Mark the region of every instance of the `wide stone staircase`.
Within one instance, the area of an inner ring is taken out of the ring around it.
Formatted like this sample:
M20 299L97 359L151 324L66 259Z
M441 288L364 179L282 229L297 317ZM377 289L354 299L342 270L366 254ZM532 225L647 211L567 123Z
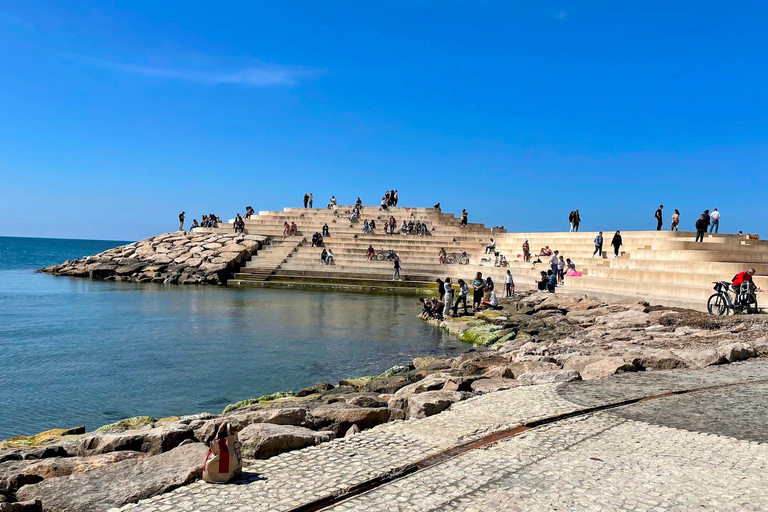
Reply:
M720 234L706 235L704 243L695 243L693 232L647 231L622 232L623 244L618 257L614 258L610 243L614 232L604 232L603 252L593 257L595 232L510 233L474 222L460 228L460 219L454 215L430 208L395 207L385 212L374 206L365 206L354 224L348 220L352 206L340 206L335 209L286 208L282 211L263 211L245 221L247 233L269 236L270 242L229 283L238 286L280 286L422 293L435 288L435 279L449 276L470 282L478 271L497 282L497 293L501 295L506 268L494 266L494 256L484 254L491 237L497 241L497 250L507 258L518 290L534 288L541 271L549 268L547 257L542 256L539 264L523 262L522 245L527 238L535 261L541 248L547 246L574 261L583 277L567 277L561 289L585 292L607 298L641 297L652 303L704 309L714 281L731 279L733 275L751 266L757 269L756 284L768 289L768 243L743 236ZM427 235L384 234L384 223L394 215L398 228L403 220L426 223L429 229ZM367 261L366 252L369 244L376 250L394 250L401 258L401 281L392 281L393 265L391 261ZM331 234L323 240L325 247L333 249L336 265L324 265L320 259L321 248L308 243L313 233L321 231L326 223ZM443 247L448 254L466 252L470 260L468 265L438 264L438 252ZM285 222L298 224L298 236L285 237L282 231ZM366 219L376 221L376 232L364 234L361 227ZM232 232L232 222L205 231ZM758 302L768 304L768 295L760 293Z

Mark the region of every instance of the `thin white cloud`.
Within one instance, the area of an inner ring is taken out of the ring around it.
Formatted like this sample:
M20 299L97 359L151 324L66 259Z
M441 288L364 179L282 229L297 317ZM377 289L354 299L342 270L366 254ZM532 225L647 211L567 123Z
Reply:
M567 16L567 13L564 11L562 11L555 17L559 20L565 20Z
M123 73L163 79L183 81L208 85L236 84L251 87L289 86L298 84L301 78L313 73L306 70L292 67L263 65L247 67L232 70L210 69L179 69L128 64L85 56L68 54L67 57L83 64L102 69Z

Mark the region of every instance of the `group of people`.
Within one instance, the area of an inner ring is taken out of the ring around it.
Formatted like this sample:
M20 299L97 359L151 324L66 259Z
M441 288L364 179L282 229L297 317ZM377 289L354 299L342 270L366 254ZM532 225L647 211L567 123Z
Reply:
M316 232L312 234L311 243L311 247L319 247L323 246L323 236L320 232Z
M719 222L722 214L715 207L710 213L710 209L705 209L695 223L696 233L696 242L703 242L704 234L709 233L719 233ZM679 209L675 209L672 215L671 226L671 231L679 231L680 217ZM663 213L664 205L660 205L654 215L657 222L657 231L661 230L663 226Z
M570 212L569 216L570 232L578 232L581 219L580 217L580 213L578 209L577 209Z
M577 271L575 263L569 258L565 258L560 254L559 250L553 250L547 245L541 249L537 259L533 264L542 262L541 257L545 257L551 268L547 271L541 271L541 276L537 282L537 288L541 291L548 291L554 293L556 287L563 284L566 276L581 276L581 272ZM528 243L527 239L524 244Z
M437 318L441 319L459 315L459 306L463 306L463 315L469 314L468 297L470 293L470 285L462 279L458 279L455 288L451 277L446 277L445 281L439 278L436 281L438 285L438 297L430 299L426 298L419 299L423 306L422 313L429 318ZM498 300L495 290L495 284L490 276L484 279L482 273L478 272L471 282L472 292L472 313L486 309L499 309ZM514 282L509 269L505 278L505 297L511 297L514 293Z
M335 259L334 254L332 248L326 248L324 247L320 257L322 263L326 265L335 265Z
M297 226L295 222L291 222L289 225L288 221L284 222L283 231L283 236L294 236L298 234L298 230Z
M311 193L305 193L303 197L303 202L304 208L313 208L313 194Z
M381 200L380 206L382 211L386 211L390 207L397 206L399 198L398 195L398 190L393 189L393 190L387 190Z
M623 245L623 241L620 230L617 230L614 235L610 243L614 250L614 258L618 258L620 251L620 249ZM597 254L599 258L602 258L602 253L604 240L602 231L600 231L594 240L594 250L592 255L592 259Z

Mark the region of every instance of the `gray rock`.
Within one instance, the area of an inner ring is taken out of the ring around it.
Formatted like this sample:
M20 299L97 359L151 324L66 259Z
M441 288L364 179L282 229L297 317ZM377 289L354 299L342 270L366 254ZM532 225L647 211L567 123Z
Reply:
M0 502L0 512L43 512L42 503L40 500L31 500L33 501L15 502Z
M483 394L510 389L520 386L520 382L514 379L502 378L489 378L487 379L481 379L473 382L471 387L473 392Z
M306 408L292 407L290 408L278 408L238 411L222 416L213 419L190 424L194 431L194 438L200 442L207 443L213 439L221 426L228 422L234 431L238 431L252 424L264 423L308 427L314 426Z
M52 478L36 484L22 487L16 494L20 500L42 500L46 510L61 512L100 512L113 507L118 507L160 494L199 479L202 474L202 465L208 450L206 445L198 443L183 446L159 455L121 461L95 470L77 473L65 478Z
M334 386L331 384L326 382L322 382L296 392L295 397L303 397L328 391L334 389Z
M344 437L350 437L359 433L360 433L360 428L356 425L352 425L346 432Z
M506 365L502 366L494 366L487 369L481 376L485 379L515 379L514 371L511 366Z
M637 368L631 363L625 362L622 357L608 357L596 362L586 365L580 373L582 379L587 380L599 379L620 373L637 371Z
M750 345L738 342L740 343L732 343L720 346L717 349L717 353L722 356L730 362L734 362L744 360L755 357L755 349Z
M163 425L137 430L131 430L120 433L110 434L96 434L84 437L81 441L78 451L78 456L94 455L124 450L137 451L152 454L159 454L176 448L182 441L193 438L194 434L192 429L188 426L180 424Z
M417 374L409 374L383 378L376 378L366 382L362 389L364 392L385 393L393 393L402 388L410 384L421 380L422 376Z
M569 382L577 380L581 380L581 376L578 371L572 370L551 370L547 371L534 373L525 373L518 376L517 379L522 385L534 385Z
M407 418L425 418L439 413L447 409L454 403L464 399L468 395L464 393L456 391L428 391L411 396L408 400Z
M334 432L325 431L317 432L303 427L283 425L277 425L266 423L259 423L250 425L241 430L238 435L241 445L243 457L253 459L265 459L284 452L295 450L329 441L335 438Z
M362 430L364 430L389 421L390 417L389 409L385 408L357 408L348 406L345 404L331 404L322 406L312 410L311 414L314 420L315 426L320 429L325 429L333 431L337 437L343 436L350 427L355 424Z

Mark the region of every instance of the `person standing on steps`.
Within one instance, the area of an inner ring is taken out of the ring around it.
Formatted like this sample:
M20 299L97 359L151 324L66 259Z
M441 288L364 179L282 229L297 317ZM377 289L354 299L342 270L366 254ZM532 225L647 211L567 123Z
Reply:
M657 231L660 231L662 227L663 223L663 218L662 211L664 206L660 205L658 209L657 209L655 213L655 217L657 221Z
M398 192L397 188L394 192L393 199L393 206L397 206L399 198L398 196Z
M671 231L678 231L680 214L678 209L674 209L674 211L672 217L671 227Z
M559 260L558 256L559 252L558 250L554 251L549 258L549 262L550 266L551 269L554 274L557 275Z
M468 215L466 209L462 210L460 227L467 227L468 223Z
M322 228L322 236L324 237L328 237L330 236L329 231L329 227L327 223L325 223Z
M514 295L514 283L512 275L511 270L507 270L505 278L505 297L510 297Z
M185 219L185 211L182 211L179 216L179 231L184 231L183 227Z
M569 215L569 219L568 217L570 227L569 231L572 232L574 232L574 225L575 211L572 210Z
M603 237L603 233L601 230L596 237L595 236L594 243L595 249L593 253L592 258L594 258L595 254L599 254L599 257L602 258Z
M695 224L696 230L697 232L695 242L703 242L704 236L707 231L707 226L706 217L703 212L698 219Z
M444 300L444 309L443 314L444 318L448 318L451 314L451 308L453 304L454 291L451 278L450 276L446 278L444 285L445 289Z
M525 239L525 240L522 246L524 261L525 262L530 262L530 247L528 239Z
M400 271L401 267L399 257L395 257L394 262L394 267L393 280L402 280L400 275Z
M711 223L710 229L709 233L719 233L719 222L721 215L717 208L714 208L710 215Z
M580 213L578 209L577 208L574 212L573 229L574 232L578 232L581 219L580 217Z
M313 194L311 193L309 193L308 198L308 204L310 209L314 208L313 207Z
M620 233L621 232L617 230L611 242L612 247L613 245L614 251L614 258L618 258L620 248L623 244L622 237Z

